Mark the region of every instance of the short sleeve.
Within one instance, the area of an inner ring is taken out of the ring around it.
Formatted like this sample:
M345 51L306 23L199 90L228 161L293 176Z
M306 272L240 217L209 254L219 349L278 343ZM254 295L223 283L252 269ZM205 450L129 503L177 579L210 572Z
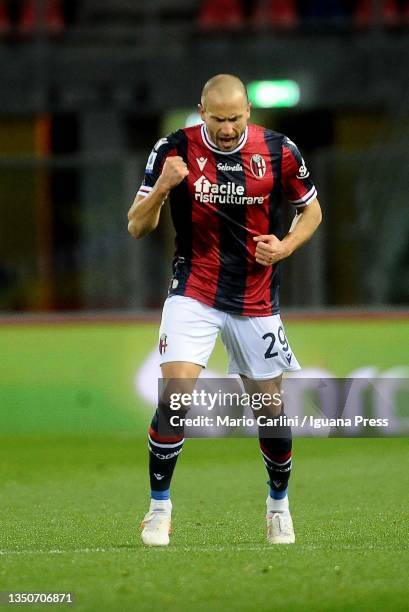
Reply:
M284 137L282 147L282 184L284 193L288 200L296 207L301 207L310 204L317 196L317 191L311 178L309 172L298 148L288 137Z
M167 136L169 137L162 138L156 143L149 156L147 162L142 183L137 193L139 195L146 197L153 188L162 171L162 168L166 158L174 148L172 141L172 136Z

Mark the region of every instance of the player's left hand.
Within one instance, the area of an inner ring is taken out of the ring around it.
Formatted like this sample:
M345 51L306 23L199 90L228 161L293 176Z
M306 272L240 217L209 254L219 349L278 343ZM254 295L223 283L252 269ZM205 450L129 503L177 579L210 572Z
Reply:
M254 237L253 240L257 243L256 248L255 255L257 263L265 266L269 266L285 258L290 254L287 249L286 245L273 234L269 235L262 235Z

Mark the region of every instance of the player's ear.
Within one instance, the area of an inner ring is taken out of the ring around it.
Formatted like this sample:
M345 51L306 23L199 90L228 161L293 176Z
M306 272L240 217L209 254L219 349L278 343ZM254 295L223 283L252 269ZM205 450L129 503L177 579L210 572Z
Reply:
M248 102L247 107L247 117L249 118L251 114L252 103L250 102Z
M200 102L198 105L198 110L201 117L204 122L205 116L205 111L203 106Z

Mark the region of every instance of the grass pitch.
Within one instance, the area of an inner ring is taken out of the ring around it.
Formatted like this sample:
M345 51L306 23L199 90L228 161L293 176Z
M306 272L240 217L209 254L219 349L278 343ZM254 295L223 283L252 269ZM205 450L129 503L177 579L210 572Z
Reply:
M140 542L138 524L148 506L146 439L119 437L58 437L34 435L0 439L1 502L0 507L0 591L72 591L76 598L76 607L57 606L61 609L94 611L162 610L171 611L244 610L303 610L407 610L409 591L407 576L409 484L407 465L409 439L299 439L295 441L294 471L291 481L291 503L297 538L296 545L269 547L265 542L265 520L266 474L255 439L188 440L180 459L173 484L174 531L169 549L145 549Z

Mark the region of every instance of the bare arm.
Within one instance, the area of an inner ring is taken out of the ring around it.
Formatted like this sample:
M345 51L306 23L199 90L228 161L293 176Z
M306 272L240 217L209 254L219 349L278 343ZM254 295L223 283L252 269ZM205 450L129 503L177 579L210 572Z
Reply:
M155 185L151 192L146 197L137 195L128 213L128 232L135 238L140 238L154 230L157 226L159 221L161 208L168 195L169 192L160 189L159 185Z
M151 192L145 197L140 195L136 197L131 207L128 212L128 232L135 238L140 238L154 230L157 226L159 221L161 208L168 195L172 188L176 186L187 176L189 172L185 163L181 157L175 156L166 158L161 174Z
M295 217L288 233L281 241L274 235L264 235L253 238L257 244L256 249L256 261L265 266L271 265L289 256L311 238L321 222L322 218L321 209L317 198L310 204L302 208L300 213Z

